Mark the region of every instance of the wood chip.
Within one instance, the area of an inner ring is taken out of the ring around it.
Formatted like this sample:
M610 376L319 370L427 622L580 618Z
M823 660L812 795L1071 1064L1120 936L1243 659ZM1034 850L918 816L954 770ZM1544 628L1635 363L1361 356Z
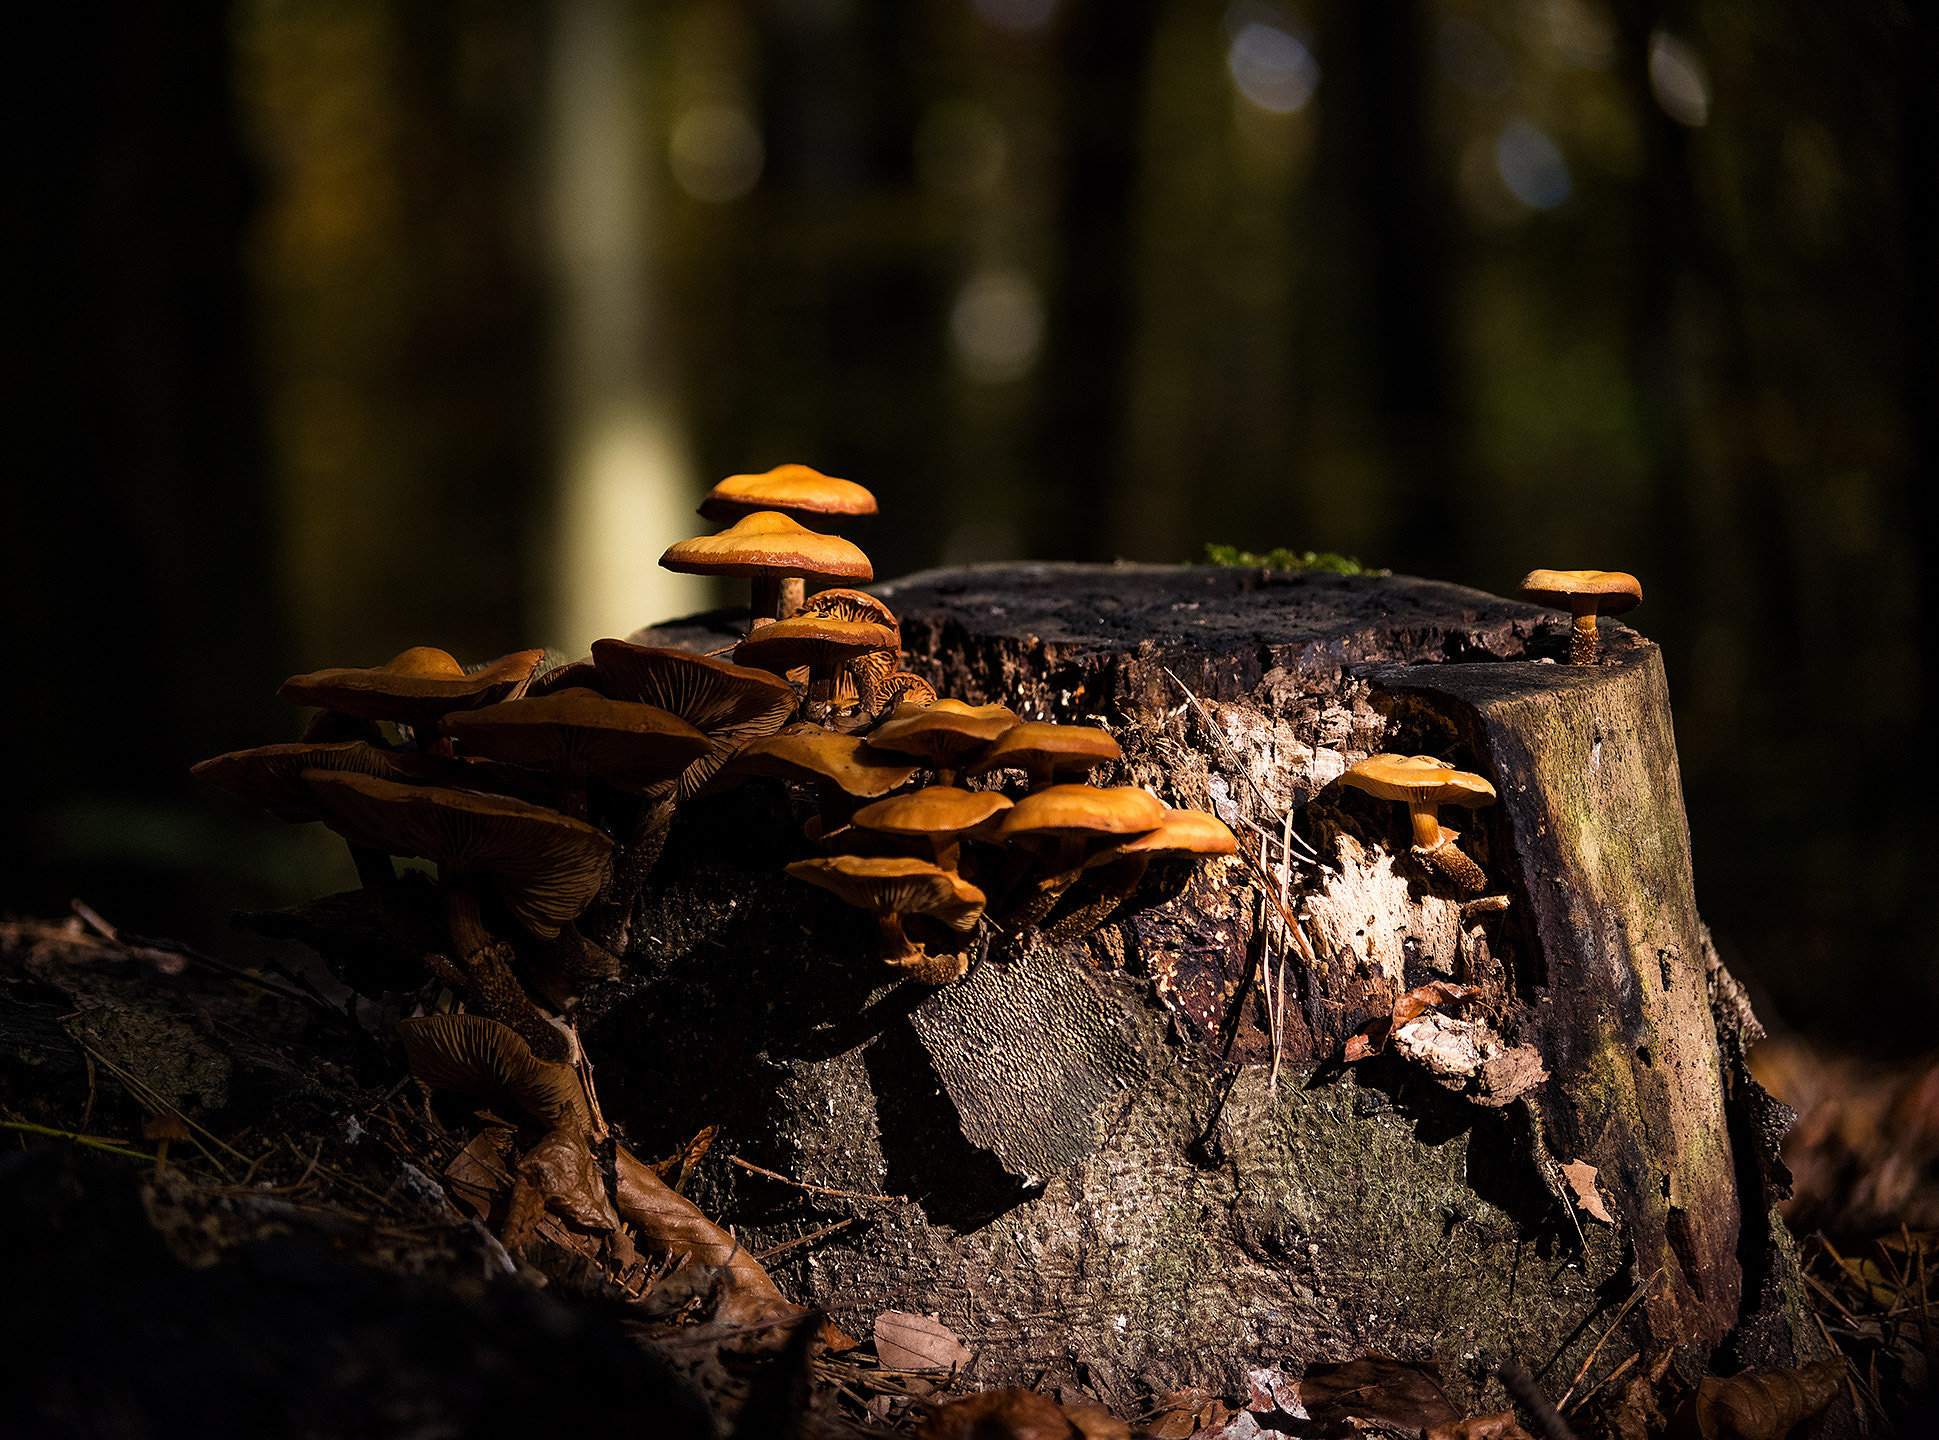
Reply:
M1613 1225L1615 1221L1600 1195L1596 1182L1597 1168L1581 1160L1575 1160L1561 1166L1563 1173L1576 1196L1578 1205L1584 1213L1597 1220Z

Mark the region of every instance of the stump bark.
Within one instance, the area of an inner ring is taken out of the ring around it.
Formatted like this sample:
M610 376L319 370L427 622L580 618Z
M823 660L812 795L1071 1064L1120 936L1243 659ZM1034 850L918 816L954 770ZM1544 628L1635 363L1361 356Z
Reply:
M1450 585L1407 579L1185 567L1023 565L928 572L875 588L901 617L906 663L950 696L1011 705L1021 717L1106 725L1124 746L1124 763L1095 782L1147 784L1171 804L1217 810L1253 853L1287 821L1320 861L1294 869L1291 894L1314 954L1279 961L1260 872L1235 857L1156 881L1088 939L1058 947L997 935L962 982L938 991L892 981L875 960L870 919L780 873L808 849L785 791L757 783L684 812L641 904L630 974L588 998L583 1019L608 1114L656 1154L720 1125L699 1196L757 1252L857 1217L772 1262L783 1286L859 1333L884 1308L936 1314L965 1340L980 1384L1062 1384L1120 1407L1185 1384L1243 1397L1249 1371L1382 1353L1427 1362L1479 1400L1495 1364L1514 1357L1561 1390L1634 1287L1647 1288L1604 1355L1677 1349L1681 1363L1801 1364L1819 1354L1776 1203L1783 1114L1742 1070L1748 1013L1711 953L1697 913L1665 679L1657 647L1605 620L1601 664L1568 666L1568 618ZM1501 803L1463 814L1463 842L1507 907L1477 910L1411 853L1406 809L1335 784L1350 762L1381 750L1434 754L1492 779ZM1348 1066L1342 1050L1410 989L1437 979L1473 990L1459 1018ZM733 640L737 618L713 615L633 637L707 651ZM897 1204L789 1187L731 1162L734 1156L826 1191L910 1197Z

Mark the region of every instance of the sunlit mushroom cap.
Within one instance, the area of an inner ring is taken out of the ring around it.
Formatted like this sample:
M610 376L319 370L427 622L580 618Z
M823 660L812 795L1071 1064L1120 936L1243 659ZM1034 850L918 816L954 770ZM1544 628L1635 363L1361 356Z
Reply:
M591 1116L585 1090L573 1065L537 1059L522 1036L503 1023L477 1014L438 1014L401 1020L396 1026L412 1075L426 1086L472 1099L507 1098L552 1129L567 1125L583 1131L591 1126Z
M1228 827L1213 814L1185 809L1168 809L1158 827L1099 854L1086 863L1094 866L1125 855L1185 854L1203 856L1221 856L1236 853L1237 839Z
M733 769L740 774L800 781L828 781L850 794L864 799L882 796L906 783L921 768L900 755L877 749L862 738L800 727L795 733L778 734L748 743L734 759Z
M1635 607L1642 599L1641 583L1629 573L1587 570L1565 571L1539 569L1529 572L1520 583L1521 599L1553 608L1570 609L1578 597L1593 597L1598 614L1619 614Z
M945 837L979 829L1013 803L1000 793L970 791L948 786L933 786L907 794L880 800L855 812L852 824L874 831L897 835Z
M880 914L927 915L961 932L973 929L985 906L985 893L956 874L925 861L901 857L835 856L797 861L785 867L789 875L832 891L848 904Z
M1495 802L1496 793L1492 785L1481 776L1455 769L1451 764L1430 756L1407 756L1380 753L1352 765L1341 778L1342 783L1384 799L1432 805L1454 804L1474 808Z
M1136 835L1155 830L1165 822L1166 806L1148 791L1138 787L1099 788L1080 784L1051 785L1018 801L995 827L995 838L1005 841L1043 837L1078 836L1091 837Z
M851 481L828 476L802 464L783 464L765 473L732 475L715 486L702 501L698 511L704 518L723 524L753 512L774 511L796 518L869 515L877 513L876 499L868 489Z
M874 571L865 553L843 538L814 533L779 512L763 511L747 515L722 533L674 544L661 556L660 565L675 572L760 578L766 576L814 576L838 579L872 580Z
M1002 769L1024 769L1046 765L1057 771L1085 770L1122 757L1121 745L1105 731L1094 727L1060 725L1046 722L1023 722L1005 730L971 768L971 773L980 774Z
M681 718L711 738L712 749L682 772L675 799L682 802L691 798L746 741L774 734L795 710L799 699L787 682L765 671L682 650L639 646L616 638L596 641L591 652L603 693L659 707Z
M675 715L649 704L610 699L589 688L569 688L539 697L526 697L447 717L442 728L469 749L500 761L549 768L569 759L577 759L586 769L621 790L638 793L675 776L712 749L708 736Z
M287 821L311 821L320 817L317 801L302 773L307 770L348 771L409 784L433 781L453 768L453 762L442 757L394 751L362 741L320 743L300 742L259 747L217 756L191 767L192 774Z
M871 744L948 767L978 751L1018 725L1013 711L999 704L975 707L955 699L941 699L926 707L899 708L893 716L870 733Z
M867 621L840 619L806 613L757 628L734 649L736 662L782 675L803 665L822 673L848 660L876 651L895 652L899 635L893 627Z
M844 620L871 622L899 630L899 621L891 609L880 599L864 591L846 588L830 588L806 597L797 613L801 615L815 615Z
M596 828L548 808L509 798L456 789L416 787L354 774L310 769L301 776L314 792L323 822L353 844L476 871L488 877L509 910L538 937L550 938L585 909L607 878L612 842Z
M327 669L289 678L277 692L280 698L297 704L315 706L367 719L396 721L416 726L430 725L449 712L491 704L522 695L529 679L544 658L544 650L529 650L507 655L469 674L451 655L434 647L413 647L380 667Z

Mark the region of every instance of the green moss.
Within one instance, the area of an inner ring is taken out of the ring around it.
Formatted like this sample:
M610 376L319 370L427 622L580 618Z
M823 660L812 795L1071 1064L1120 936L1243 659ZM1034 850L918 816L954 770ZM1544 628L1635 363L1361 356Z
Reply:
M1352 575L1387 575L1390 571L1368 569L1356 559L1333 552L1295 552L1282 546L1263 553L1255 553L1232 546L1207 542L1204 563L1219 566L1292 570L1310 570Z

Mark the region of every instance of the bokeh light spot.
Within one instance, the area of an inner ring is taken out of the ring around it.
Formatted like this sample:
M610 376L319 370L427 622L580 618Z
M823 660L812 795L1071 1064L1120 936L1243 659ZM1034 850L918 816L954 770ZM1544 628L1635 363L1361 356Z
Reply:
M1034 367L1041 347L1044 327L1043 303L1037 285L1021 271L1006 268L981 271L966 281L953 307L949 323L949 337L958 366L968 378L982 383L999 384L1022 378Z
M1319 66L1306 45L1286 28L1262 18L1245 19L1233 29L1227 53L1227 68L1240 93L1256 107L1273 114L1290 114L1303 108L1311 99L1320 77Z
M693 107L682 114L671 133L670 162L675 178L683 190L693 198L710 203L726 203L743 197L751 191L760 178L765 159L764 146L758 130L746 111L735 105L715 104Z
M1670 118L1688 127L1701 127L1707 123L1711 100L1707 72L1701 60L1690 46L1666 30L1659 28L1651 37L1648 66L1650 85L1657 103Z
M1495 150L1497 171L1508 190L1529 207L1551 210L1566 201L1573 192L1572 178L1562 153L1546 133L1527 121L1517 120L1506 126L1497 139Z

